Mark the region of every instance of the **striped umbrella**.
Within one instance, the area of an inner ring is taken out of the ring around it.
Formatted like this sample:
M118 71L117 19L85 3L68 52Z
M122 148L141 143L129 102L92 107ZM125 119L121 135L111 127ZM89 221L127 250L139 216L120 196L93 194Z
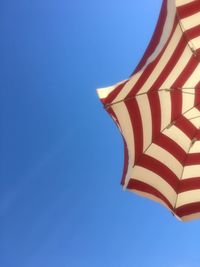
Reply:
M112 86L98 90L98 94L105 108L114 120L121 132L124 142L124 168L122 180L123 187L131 191L154 200L164 205L183 221L189 220L200 217L200 90L200 0L164 0L158 22L152 39L144 55L133 74L126 80Z

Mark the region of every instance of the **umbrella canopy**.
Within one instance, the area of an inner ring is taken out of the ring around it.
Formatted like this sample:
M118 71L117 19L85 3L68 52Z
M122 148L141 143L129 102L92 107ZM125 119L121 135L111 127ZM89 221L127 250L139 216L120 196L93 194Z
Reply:
M121 131L124 142L124 168L122 180L122 187L163 204L179 218L184 221L200 217L200 0L164 0L158 22L152 39L144 55L133 74L126 80L112 86L98 90L98 94L106 110L112 117Z

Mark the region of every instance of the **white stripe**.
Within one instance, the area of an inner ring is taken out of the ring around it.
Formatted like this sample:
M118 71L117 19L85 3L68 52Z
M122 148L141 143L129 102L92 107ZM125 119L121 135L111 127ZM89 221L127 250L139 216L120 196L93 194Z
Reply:
M167 16L163 30L160 40L160 41L154 52L151 56L147 61L146 65L147 65L151 62L154 61L157 56L162 50L168 39L172 31L174 23L174 21L176 14L176 9L174 1L168 0L167 7Z
M130 161L129 159L128 165L127 172L125 176L124 182L123 189L126 189L128 185L129 181L130 180L133 167L133 165Z
M183 88L193 88L191 89L183 89L182 100L182 113L183 113L190 109L194 106L195 100L195 89L193 89L199 81L200 65L199 63L188 79L183 86ZM194 123L197 128L198 126L198 121L193 121L193 125ZM186 94L189 93L191 94ZM186 114L185 116L187 116ZM184 93L185 92L187 93Z
M185 192L179 194L177 199L176 208L180 207L187 204L198 202L200 202L200 189L196 189L198 190L192 190Z
M181 217L181 220L185 222L188 221L192 220L199 219L200 215L200 212L195 213L190 215L188 215Z
M142 121L143 135L143 151L151 144L152 140L152 122L151 111L149 101L147 95L141 95L136 98L139 108Z
M200 111L196 108L195 107L193 108L186 113L184 114L184 118L185 117L197 128L199 128L200 126ZM193 102L190 104L193 104L194 107L194 99Z
M194 88L199 81L200 77L199 75L200 71L200 64L198 64L194 71L192 73L189 78L186 82L183 87L186 88Z
M167 151L161 147L155 144L152 144L146 152L145 154L146 154L154 158L166 166L178 177L180 177L182 172L183 168L182 164L171 154Z
M187 89L189 90L183 89L182 92L183 92L182 95L182 114L189 110L192 110L190 109L194 106L195 96L195 90L193 89ZM188 112L185 115L186 118L188 116L186 115Z
M114 90L116 86L111 86L109 87L101 88L97 89L97 93L100 99L102 99L106 98L109 94L110 93Z
M195 107L193 107L193 108L189 110L189 111L184 114L185 118L189 119L193 118L197 116L200 116L200 111ZM194 92L194 90L189 90L192 92L190 93Z
M174 52L174 51L178 44L182 36L182 33L179 25L178 25L175 32L172 37L166 49L161 58L155 67L153 71L144 84L138 93L142 93L147 92L152 85L153 85L156 80L161 74L164 68L170 59Z
M200 48L200 36L197 37L191 40L191 42L193 45L193 46L195 49L196 50Z
M115 91L115 88L126 81L127 80L124 80L114 85L108 87L102 88L97 89L97 93L100 99L105 99L114 89Z
M176 193L172 187L161 177L155 173L145 168L136 165L133 169L132 172L131 178L145 183L149 185L159 191L162 195L166 197L173 207L175 205L176 197L177 194Z
M200 116L199 118L195 118L190 120L190 121L198 130L200 127Z
M120 101L126 97L132 89L142 74L144 72L140 71L138 72L134 75L130 79L125 85L121 91L117 96L112 102L114 103L115 102Z
M196 141L192 146L190 150L190 153L200 153L200 141Z
M132 125L128 110L127 111L126 105L122 102L116 105L113 105L113 110L115 113L119 122L121 130L126 142L128 149L128 160L129 158L128 169L127 174L125 180L125 186L126 186L129 180L130 176L130 172L134 163L135 157L134 150L135 152L134 135Z
M161 111L161 131L170 123L171 119L171 97L170 92L166 91L161 91L159 92L159 96Z
M176 5L177 7L180 6L187 4L191 2L194 2L196 0L176 0Z
M181 56L173 68L170 73L164 81L160 88L171 88L172 85L176 80L182 72L187 65L192 56L192 53L188 46L186 46Z
M200 165L191 165L189 166L185 166L184 169L182 177L182 179L188 179L198 177L200 177Z
M180 21L183 27L183 28L185 31L190 29L194 27L199 25L200 23L200 12L199 12L195 13L195 14L182 19Z
M174 141L176 143L186 152L188 152L191 142L190 138L183 132L177 127L174 125L172 126L168 129L164 130L163 134L164 134Z

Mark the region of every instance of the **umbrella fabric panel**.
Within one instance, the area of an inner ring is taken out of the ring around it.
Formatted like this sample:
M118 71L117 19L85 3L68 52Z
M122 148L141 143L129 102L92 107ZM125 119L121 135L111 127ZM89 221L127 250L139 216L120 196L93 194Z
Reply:
M200 38L200 1L176 0L178 1L164 0L157 26L152 39L142 59L131 77L111 87L98 90L99 96L107 111L115 120L123 136L125 156L122 183L124 187L139 194L157 201L163 204L183 220L189 220L199 216L200 208L200 160L200 136L199 132L200 124L200 62L199 58Z

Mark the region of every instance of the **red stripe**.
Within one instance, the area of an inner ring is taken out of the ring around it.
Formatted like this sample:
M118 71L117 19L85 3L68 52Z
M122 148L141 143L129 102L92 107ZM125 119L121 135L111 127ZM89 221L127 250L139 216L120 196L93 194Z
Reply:
M171 103L171 122L174 122L178 117L179 119L181 112L182 114L182 94L179 92L175 91L171 91L170 93Z
M123 185L125 184L125 180L128 168L129 159L128 154L128 150L127 145L124 138L123 137L124 147L124 164L122 177L121 182L122 186Z
M152 73L159 62L167 47L170 41L172 36L173 36L175 30L178 22L175 20L173 29L172 30L171 34L167 42L164 47L160 53L156 58L156 59L149 64L148 65L132 89L129 93L126 98L132 97L136 95L140 90L141 88L144 84L148 78ZM163 79L162 84L164 81ZM152 90L154 89L152 88L151 88ZM165 67L164 65L163 67ZM157 87L156 89L158 89ZM169 60L170 62L170 59Z
M111 103L120 92L128 81L127 79L126 81L116 87L106 98L102 99L102 101L104 105L109 104Z
M181 57L185 48L187 45L187 43L184 37L182 37L179 42L177 46L176 46L174 51L171 57L167 63L164 67L161 74L159 76L152 86L149 90L154 90L158 88L160 88L164 81L168 78L169 74L173 71L174 67L177 63L178 61Z
M193 165L200 165L200 150L199 153L192 153L187 155L187 158L184 165L186 166Z
M146 193L148 193L160 199L172 210L173 210L173 208L171 204L165 196L164 196L157 190L151 186L143 182L141 182L137 180L130 179L129 184L128 182L128 186L127 188L131 190L136 190Z
M142 154L143 150L143 131L141 115L139 109L138 104L135 98L125 102L127 109L128 109L130 118L132 125L134 135L135 147L135 159L137 162L137 158Z
M137 166L140 166L151 171L155 173L161 177L177 192L178 187L179 183L179 178L166 166L161 162L154 158L148 155L144 154L140 157L140 158L136 163ZM133 179L135 178L133 177L132 177Z
M177 127L184 133L192 140L196 134L197 133L197 129L196 128L189 120L182 116L176 121L176 122L175 126Z
M150 106L152 119L153 120L152 131L153 142L169 152L183 165L187 166L200 164L200 153L192 153L187 155L183 149L171 139L160 132L161 116L161 110L159 96L155 91L159 89L172 71L176 71L174 68L177 62L181 57L186 46L186 39L190 40L200 35L200 27L199 25L190 29L185 32L187 39L183 36L166 65L162 67L162 72L148 91L147 95ZM186 192L190 190L200 189L200 176L195 178L185 179L180 180L170 169L159 161L150 156L143 154L143 128L141 116L137 101L134 97L133 99L125 101L129 114L135 139L134 147L128 149L135 149L135 156L136 164L145 168L153 172L161 177L177 192ZM171 91L171 105L172 109L171 116L172 121L175 121L175 126L187 135L191 140L195 137L200 139L200 131L187 119L182 114L182 90L178 91L177 88L182 88L185 83L194 71L199 62L199 57L193 56L177 79L170 87L176 89ZM167 0L164 0L158 22L152 39L143 57L134 72L135 73L142 69L158 45L162 34L167 15ZM128 98L136 95L155 69L160 59L164 53L175 30L178 22L176 18L173 29L167 42L156 59L147 66L127 97ZM151 194L162 200L169 208L174 210L168 199L159 191L146 183L138 181L133 177L128 184L128 188ZM194 14L200 10L200 1L195 1L178 8L178 16L182 18L190 16ZM180 217L192 214L200 211L200 200L199 202L187 204L180 207L175 210L176 214ZM129 79L115 88L106 98L101 100L105 105L112 102L121 91ZM124 184L129 162L126 140L124 140L124 168L121 183ZM195 104L200 111L200 90L195 91ZM119 122L112 108L110 106L106 111L112 116L119 128ZM200 82L195 86L200 89Z
M170 153L183 165L185 160L186 154L185 152L177 143L167 136L163 134L162 134L153 142L156 144L166 150Z
M167 0L163 0L163 1L159 17L154 33L150 42L141 60L132 74L132 75L134 74L143 68L146 63L146 62L151 55L152 55L159 43L160 39L162 35L163 30L165 23L167 15Z
M126 97L126 99L131 98L129 97L134 97L140 90L141 88L144 84L148 78L152 73L152 72L156 66L160 59L162 55L161 52L156 59L152 62L148 64L148 65L145 69L142 74L133 87L129 93Z
M189 61L181 73L172 86L172 88L182 88L185 83L189 78L192 74L198 65L199 63L197 59L195 58L197 57L191 56L190 60Z
M178 88L182 88L185 83L189 78L198 65L198 61L193 57L191 57L191 58L186 66L182 72L173 84L172 87L173 88ZM174 89L171 93L171 102L172 114L171 112L172 118L171 116L172 121L174 121L179 117L182 112L182 93L181 89L179 90L181 91L175 90Z
M179 193L186 192L191 190L200 189L200 177L194 177L196 178L183 179L181 180L179 188Z
M177 7L177 12L180 19L187 18L185 17L191 16L200 11L200 2L198 1L195 1L191 2L182 6Z
M194 27L189 29L184 32L189 39L190 40L191 40L199 36L200 34L200 25L198 25Z
M194 27L184 32L184 33L186 36L186 38L187 40L192 42L192 38L193 39L200 36L200 25L198 25ZM194 56L199 63L200 60L200 49L195 49L195 45L194 44L195 53L193 53Z
M151 94L149 91L148 98L149 102L151 111L151 115L153 123L152 124L152 137L155 138L160 133L161 123L161 110L159 96L157 92L153 92L152 90Z
M196 139L199 140L200 140L200 132L199 130L195 136Z
M198 61L200 61L200 48L196 49L196 52L194 56L195 56Z
M175 212L179 217L181 217L193 214L198 213L200 212L200 202L194 202L196 203L192 203L184 205L176 209Z
M124 185L125 181L126 174L127 174L129 159L128 154L128 150L126 142L123 136L122 134L122 136L124 144L124 163L123 172L121 180L121 184ZM117 117L114 111L110 106L107 110L107 111L111 116L118 127L119 129L120 127L120 125ZM121 134L121 131L120 132Z
M107 110L107 111L113 120L115 124L116 124L119 129L120 127L120 125L117 117L113 109L111 108L113 107L109 107Z
M154 37L153 35L152 40L149 45L141 61L136 68L134 72L135 73L137 72L145 65L146 61L151 54L153 53L159 42L160 38L162 34L163 29L167 13L167 0L164 0L163 3L160 15L157 26L155 30ZM129 80L127 80L122 84L116 87L106 98L102 99L101 100L104 105L111 103L117 96L123 88L124 86Z
M200 110L200 80L195 87L195 104L196 108Z

